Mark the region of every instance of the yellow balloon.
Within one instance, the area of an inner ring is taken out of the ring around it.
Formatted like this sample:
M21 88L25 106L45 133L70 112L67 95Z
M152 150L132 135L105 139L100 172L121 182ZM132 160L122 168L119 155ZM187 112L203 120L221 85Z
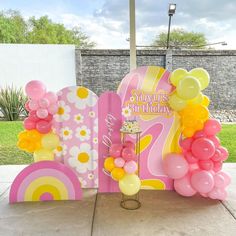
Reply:
M192 99L198 96L200 92L200 85L199 81L195 78L191 76L187 76L180 80L176 88L177 93L179 97L183 99L188 100Z
M201 90L202 90L208 87L210 81L210 77L208 73L205 69L201 68L194 68L196 69L192 69L190 72L190 75L195 76L193 77L197 78L200 83Z
M114 168L111 172L111 174L112 178L116 181L118 181L124 177L125 173L124 169L122 168Z
M185 127L182 133L184 136L184 137L188 138L193 136L195 132L195 129L186 127L186 129Z
M182 68L174 70L171 74L170 80L173 85L176 86L177 86L180 80L188 74L188 72L184 69L180 69Z
M47 134L43 136L41 141L42 145L43 148L51 150L55 149L58 145L59 146L60 143L58 135L57 135L53 133L48 133L50 134Z
M187 104L186 100L183 99L178 96L176 92L175 92L169 97L169 101L168 102L171 108L176 111L179 111L185 108Z
M42 149L44 148L37 150L36 150L33 155L35 163L36 162L49 160L52 161L54 160L54 156L53 151L46 149Z
M203 97L203 101L201 103L202 105L208 107L210 103L210 99L205 95Z
M141 186L141 182L139 177L135 174L125 174L125 176L119 181L119 185L120 191L124 194L128 196L134 195L139 192Z
M188 100L187 104L201 104L203 102L203 98L204 98L203 94L200 92L197 97L193 98L195 99Z
M115 168L114 159L113 157L109 157L105 159L104 166L105 170L106 170L110 172Z

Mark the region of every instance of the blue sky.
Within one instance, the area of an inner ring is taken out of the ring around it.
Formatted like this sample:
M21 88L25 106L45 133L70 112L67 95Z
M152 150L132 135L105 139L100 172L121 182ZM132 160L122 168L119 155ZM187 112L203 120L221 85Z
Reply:
M54 21L65 24L68 29L78 25L91 39L97 43L97 48L128 48L128 43L125 39L129 37L129 31L128 0L39 0L0 0L0 9L5 10L10 9L19 10L26 19L32 15L39 17L43 15L47 15ZM189 31L204 32L209 42L216 42L225 41L229 44L223 47L219 45L217 48L222 49L236 49L236 31L235 27L236 23L236 19L235 15L236 9L236 0L175 0L174 3L177 3L177 9L172 21L173 28L182 28ZM161 32L167 30L168 19L167 12L169 0L136 0L137 32L137 44L146 45L152 42L155 36Z

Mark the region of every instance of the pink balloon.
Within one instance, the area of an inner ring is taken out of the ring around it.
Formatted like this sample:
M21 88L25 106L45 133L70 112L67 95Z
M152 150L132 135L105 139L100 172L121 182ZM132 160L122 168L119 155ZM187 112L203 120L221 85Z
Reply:
M195 139L206 137L206 135L204 131L202 130L198 131L196 131L193 137Z
M196 194L196 190L192 188L190 181L190 174L188 174L183 177L179 179L175 179L174 182L174 188L177 193L183 196L189 197L194 195Z
M49 102L46 98L41 98L38 102L38 103L41 108L45 108L45 109L49 107L50 103Z
M43 119L47 117L48 116L48 112L47 109L40 108L36 111L36 116L37 114L38 118Z
M29 103L29 108L32 110L37 110L39 108L38 101L34 100L30 100Z
M115 158L114 163L116 167L122 168L125 164L125 160L123 158L119 157L120 158Z
M218 137L216 136L208 136L207 138L211 140L214 144L216 148L220 146L220 141Z
M206 138L199 138L194 141L192 145L192 152L195 157L201 160L206 160L210 158L214 155L215 151L215 147L213 142L210 140Z
M48 108L48 112L53 115L57 113L58 109L58 104L56 103L51 104Z
M221 125L219 121L215 119L210 119L206 121L204 125L204 132L209 136L215 135L219 132L221 131Z
M28 112L32 110L29 108L29 104L30 100L28 100L25 104L24 108L25 106L25 108Z
M216 172L219 172L222 168L222 162L220 161L216 162L214 162L214 166L213 170Z
M126 173L131 174L135 173L137 171L138 167L137 163L134 161L128 161L130 162L126 162L124 166L124 169Z
M122 144L112 144L109 151L110 155L111 156L115 158L121 157L121 153L123 148Z
M44 120L42 120L36 123L36 129L41 133L45 134L50 132L51 128L51 123Z
M207 198L208 196L208 194L204 193L199 193L202 197Z
M182 149L189 151L191 149L191 145L193 141L193 139L191 138L187 138L185 139L180 141L180 145Z
M221 146L217 149L221 152L222 161L224 161L228 159L229 154L227 149Z
M215 152L215 154L211 157L211 161L212 160L215 162L221 161L222 159L222 155L220 151L221 150L216 149Z
M44 84L40 81L36 80L31 80L33 81L28 82L26 85L25 89L26 93L28 96L29 97L33 99L37 100L41 98L45 95L46 91L46 88Z
M36 113L36 111L30 111L29 113L29 117L32 121L36 122L40 120L40 117L39 119Z
M173 153L171 153L166 155L163 161L163 165L165 173L171 178L175 179L179 179L186 175L189 169L189 165L188 163L183 156L184 155Z
M50 121L48 122L52 121L53 117L53 115L49 114L48 115L46 118L43 119L46 121Z
M27 118L26 118L23 123L25 129L30 130L35 129L36 125L35 121L31 120L33 119Z
M214 180L213 176L210 172L203 170L199 171L198 171L192 174L191 179L191 184L193 188L197 191L201 193L207 193L211 191L213 189L214 185Z
M226 182L223 175L222 176L219 172L215 174L214 177L214 186L218 188L225 188L226 186Z
M215 199L222 200L222 201L226 199L227 197L227 191L226 193L225 189L221 188L216 188L216 187L212 189L208 194L208 195L211 199Z
M189 164L189 171L192 175L193 173L194 172L199 170L199 165L196 163L192 163L194 164Z
M204 170L207 170L208 171L213 169L214 168L214 164L213 161L208 159L209 160L200 160L199 163L199 167Z
M188 163L192 164L193 163L197 163L198 161L198 159L194 157L191 151L189 151L184 154L185 158L186 159Z
M136 158L135 151L133 149L129 148L124 148L122 151L122 157L127 160L134 160Z
M227 186L231 183L231 179L230 175L229 175L226 173L222 171L221 171L216 174L219 175L220 175L224 177L225 185L226 186Z
M125 141L123 145L124 148L130 148L134 150L135 150L135 144L131 141Z
M58 100L58 99L57 95L53 92L50 91L46 93L44 97L44 98L48 100L50 104L56 103Z

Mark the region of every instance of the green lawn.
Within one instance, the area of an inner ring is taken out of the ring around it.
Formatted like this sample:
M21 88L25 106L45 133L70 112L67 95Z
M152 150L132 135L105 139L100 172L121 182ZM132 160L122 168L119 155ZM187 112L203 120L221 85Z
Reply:
M17 134L21 131L23 130L22 122L21 121L13 122L6 122L0 121L0 165L9 164L28 164L33 162L32 154L30 154L20 150L16 147L17 139ZM236 124L224 124L223 127L222 131L219 135L222 145L226 147L229 150L230 156L227 162L236 162Z

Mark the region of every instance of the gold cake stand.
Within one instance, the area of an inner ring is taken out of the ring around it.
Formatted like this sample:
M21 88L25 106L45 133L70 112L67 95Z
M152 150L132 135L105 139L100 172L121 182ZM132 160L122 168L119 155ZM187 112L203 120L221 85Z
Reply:
M135 210L140 208L141 207L141 203L139 200L139 193L131 196L124 195L122 192L122 199L120 203L120 206L125 209L130 210ZM140 174L140 168L139 164L140 158L140 141L141 131L135 132L129 132L121 130L120 129L121 135L122 143L124 143L128 135L135 135L135 144L136 142L135 148L136 146L135 151L137 158L138 169L137 171L138 177Z

